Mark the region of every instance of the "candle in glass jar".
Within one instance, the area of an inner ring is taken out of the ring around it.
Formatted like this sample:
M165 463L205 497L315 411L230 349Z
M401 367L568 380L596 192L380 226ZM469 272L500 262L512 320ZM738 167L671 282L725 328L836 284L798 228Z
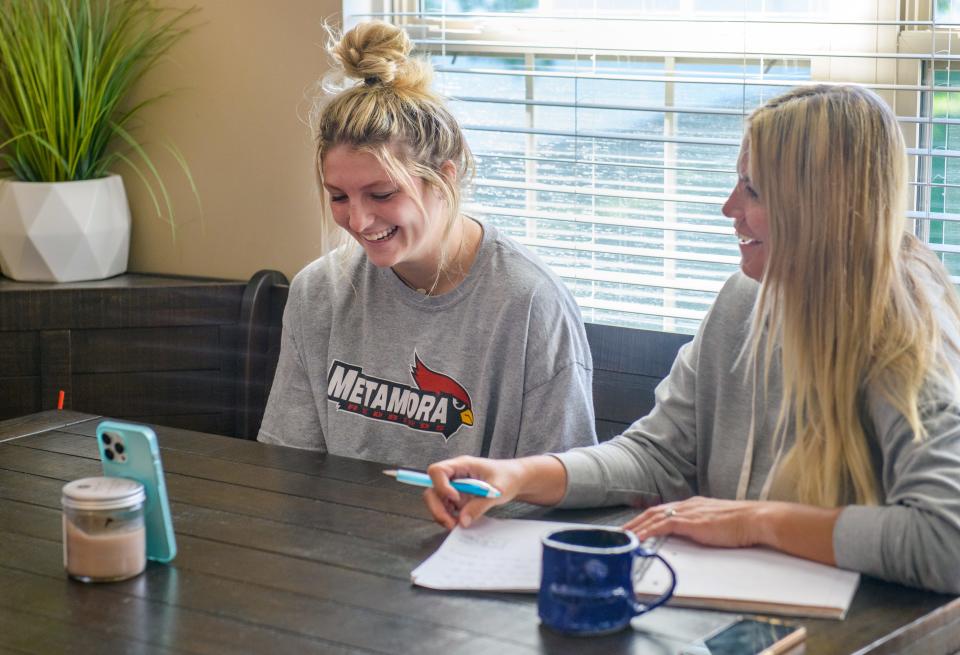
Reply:
M94 477L73 481L64 486L62 498L63 513L64 564L69 576L87 582L123 580L139 574L144 570L146 562L146 535L143 513L145 494L142 484L130 479L115 477Z

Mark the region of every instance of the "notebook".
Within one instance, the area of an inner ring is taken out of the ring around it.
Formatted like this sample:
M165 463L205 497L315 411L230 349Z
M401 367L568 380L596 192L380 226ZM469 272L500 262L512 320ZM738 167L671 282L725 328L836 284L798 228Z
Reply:
M795 557L764 548L731 549L707 547L680 538L669 538L659 551L677 572L678 585L670 605L791 616L840 619L846 615L859 583L859 574ZM465 590L535 592L539 589L542 536L554 530L567 527L590 527L578 524L483 517L469 529L455 528L436 552L410 573L415 585L442 590ZM669 581L663 565L656 561L634 586L640 598L659 596Z

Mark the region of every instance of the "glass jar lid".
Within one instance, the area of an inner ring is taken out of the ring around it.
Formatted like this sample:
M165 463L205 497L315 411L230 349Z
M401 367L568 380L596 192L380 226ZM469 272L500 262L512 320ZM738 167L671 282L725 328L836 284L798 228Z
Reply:
M89 477L70 482L63 486L61 502L64 507L83 510L106 510L130 507L143 503L145 499L144 487L141 483L131 479L119 477Z

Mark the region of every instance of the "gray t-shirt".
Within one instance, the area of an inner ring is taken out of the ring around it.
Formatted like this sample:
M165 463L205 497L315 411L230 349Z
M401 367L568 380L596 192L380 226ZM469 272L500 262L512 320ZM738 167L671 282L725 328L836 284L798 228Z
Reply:
M427 296L407 287L392 270L375 268L359 250L345 254L338 250L308 265L293 280L284 314L281 355L258 439L265 442L412 467L426 467L429 463L462 454L507 458L567 449L596 443L592 399L592 359L577 305L562 283L533 254L485 223L483 238L468 276L454 291L438 296Z
M726 283L693 341L682 348L668 377L656 388L656 405L650 414L634 423L624 434L594 448L578 449L558 456L567 470L568 484L563 506L646 505L683 499L697 494L721 498L735 498L747 451L753 385L744 360L737 357L747 337L750 316L759 285L739 272ZM929 436L919 442L902 416L874 389L867 389L862 412L883 506L846 505L832 533L837 565L894 581L951 593L960 593L960 400L949 393L932 391L924 400L920 411ZM756 434L745 498L758 499L776 457L774 433L782 389L780 369L771 370L769 384L759 395ZM940 327L956 341L958 327L943 319ZM793 434L787 434L786 447L792 445Z

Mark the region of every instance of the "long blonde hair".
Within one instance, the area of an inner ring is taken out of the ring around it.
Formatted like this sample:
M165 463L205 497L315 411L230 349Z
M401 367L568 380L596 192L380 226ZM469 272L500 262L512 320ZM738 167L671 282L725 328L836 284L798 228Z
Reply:
M444 245L457 220L461 220L461 185L468 182L474 170L474 160L461 129L441 97L431 91L432 69L428 61L409 56L414 46L402 28L378 21L360 23L338 39L332 28L327 28L331 38L328 47L334 66L323 82L323 92L314 105L310 118L316 141L316 170L322 198L324 219L329 233L336 234L328 199L323 190L323 160L331 148L342 145L373 154L392 178L425 213L420 196L415 192L414 179L418 178L441 194L446 211L442 240ZM443 270L448 253L441 246L441 260L434 286ZM443 173L445 162L451 162L455 169L454 177Z
M836 506L852 501L866 505L882 502L862 420L866 388L875 388L905 419L918 439L926 435L919 410L927 384L957 388L955 376L946 361L946 353L958 347L945 336L935 311L938 304L960 323L960 303L943 266L906 228L907 161L904 140L892 111L877 94L857 86L818 85L798 88L770 100L749 117L745 145L749 150L749 175L766 207L769 221L768 256L751 327L752 360L761 356L765 378L778 351L783 375L783 395L775 434L782 440L790 423L797 437L780 470L786 479L796 480L799 501L820 506Z

